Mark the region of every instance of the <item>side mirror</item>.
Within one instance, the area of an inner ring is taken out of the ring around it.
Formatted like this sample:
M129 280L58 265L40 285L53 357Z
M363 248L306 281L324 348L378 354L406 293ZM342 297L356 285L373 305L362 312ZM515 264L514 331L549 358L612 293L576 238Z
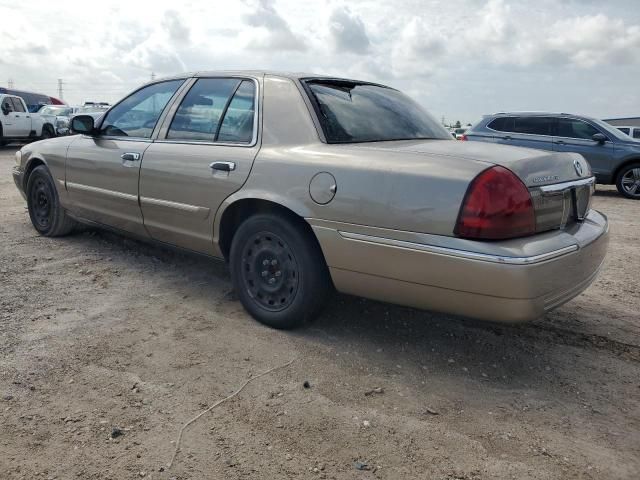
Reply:
M4 115L8 115L9 114L11 110L5 105L2 105L2 112Z
M72 118L70 129L74 132L72 133L77 133L89 135L93 135L95 132L94 120L92 116L88 115L79 115Z
M607 140L607 138L604 134L600 133L597 133L592 136L593 141L594 141L600 144L604 144Z

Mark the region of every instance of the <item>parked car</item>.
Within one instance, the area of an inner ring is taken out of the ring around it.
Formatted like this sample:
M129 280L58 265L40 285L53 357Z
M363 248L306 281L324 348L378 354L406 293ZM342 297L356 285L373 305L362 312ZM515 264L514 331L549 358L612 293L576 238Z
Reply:
M465 140L464 135L467 129L467 128L462 127L464 128L456 128L454 131L455 136L456 140Z
M310 75L245 72L185 75L146 84L116 104L96 124L91 116L75 116L71 129L79 134L26 145L16 155L14 182L27 201L32 226L45 237L70 233L77 222L87 222L227 260L238 298L256 319L276 328L299 326L319 313L333 287L342 292L400 304L495 321L526 321L537 317L578 295L594 280L608 249L607 217L589 207L595 180L586 161L579 154L546 152L498 145L454 141L440 123L398 90L372 83Z
M636 126L617 126L616 128L625 134L631 137L631 138L638 139L640 140L640 127Z
M0 146L3 146L13 141L28 141L36 139L45 139L55 136L55 132L54 127L38 114L30 113L23 99L20 97L4 94L0 94Z
M56 135L65 135L69 133L69 128L70 118L78 111L78 107L63 106L55 105L46 105L38 110L37 114L41 116L46 121L54 126Z
M482 120L465 133L467 140L504 144L558 152L574 152L583 155L589 163L599 184L615 184L619 192L625 197L640 200L640 142L634 141L614 127L600 120L580 115L524 112L511 112L485 116Z
M15 96L22 98L27 106L27 112L34 113L43 105L65 105L65 103L57 98L42 94L31 92L0 87L0 94L5 94Z

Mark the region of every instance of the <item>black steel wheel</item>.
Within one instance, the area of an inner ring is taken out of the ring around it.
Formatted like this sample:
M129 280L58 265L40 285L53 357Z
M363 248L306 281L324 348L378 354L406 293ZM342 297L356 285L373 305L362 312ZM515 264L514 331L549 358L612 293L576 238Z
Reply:
M232 278L238 297L251 315L261 322L276 328L292 328L300 326L317 316L324 304L331 285L328 270L316 239L311 231L295 219L283 214L259 214L249 218L242 223L233 237L229 259Z
M77 223L67 215L65 210L60 206L58 196L53 181L49 172L45 166L42 165L35 168L29 175L26 188L28 208L31 221L35 229L41 234L45 236L59 236L67 234L71 232Z
M255 234L246 242L242 252L242 281L253 300L266 310L275 312L284 310L291 304L297 292L299 277L298 266L293 252L289 245L272 232L264 231Z

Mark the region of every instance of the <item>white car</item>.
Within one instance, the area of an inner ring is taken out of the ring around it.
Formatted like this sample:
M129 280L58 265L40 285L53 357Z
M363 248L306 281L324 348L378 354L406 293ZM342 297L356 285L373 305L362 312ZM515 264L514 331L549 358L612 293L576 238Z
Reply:
M3 146L13 141L24 141L50 138L55 136L55 131L54 126L37 113L30 113L23 99L17 96L5 94L0 94L0 146Z
M638 126L617 126L616 128L626 134L635 139L636 139L640 140L640 127Z
M45 122L54 126L56 135L65 135L69 133L69 125L71 117L78 113L81 107L72 107L64 105L45 105L38 110L37 115L41 116Z

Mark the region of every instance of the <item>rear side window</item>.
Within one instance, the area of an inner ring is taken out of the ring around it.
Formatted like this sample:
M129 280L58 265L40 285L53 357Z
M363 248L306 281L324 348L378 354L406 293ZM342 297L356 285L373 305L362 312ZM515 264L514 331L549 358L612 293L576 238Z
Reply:
M635 128L633 134L633 138L640 139L640 128Z
M514 125L513 132L518 133L536 135L552 135L552 131L553 119L545 117L536 117L514 117Z
M624 133L628 135L630 135L630 128L619 128L617 129Z
M514 117L499 117L488 123L487 127L494 130L502 132L513 132L514 124Z
M582 139L592 139L593 135L600 132L594 127L580 120L563 118L558 120L558 136L562 137Z
M205 78L197 80L182 101L173 119L167 134L167 139L214 142L224 113L232 97L238 88L241 81L235 78Z
M23 104L21 100L15 97L10 98L13 104L13 110L16 112L25 112L25 110Z
M218 134L215 140L219 142L234 143L250 143L253 137L255 105L255 86L252 81L244 80L236 91L233 98L229 104L221 122Z

